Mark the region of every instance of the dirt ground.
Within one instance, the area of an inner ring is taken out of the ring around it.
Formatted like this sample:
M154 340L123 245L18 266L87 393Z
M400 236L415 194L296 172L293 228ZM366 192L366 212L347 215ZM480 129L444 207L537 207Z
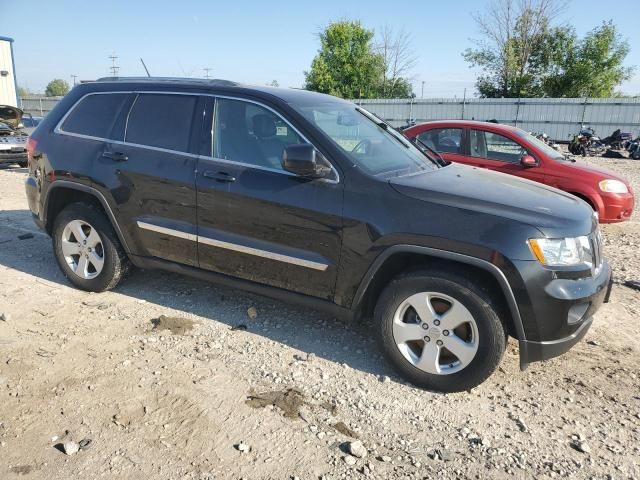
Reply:
M481 386L467 393L444 395L422 391L404 383L385 365L371 337L370 325L348 327L322 314L168 273L135 270L115 291L93 295L71 288L54 263L49 239L33 225L23 192L24 169L4 168L0 172L0 478L76 479L80 478L173 479L505 478L540 479L553 478L640 479L640 348L636 340L639 328L640 293L620 284L626 279L640 280L640 219L636 213L633 221L604 228L607 253L617 271L611 302L602 308L585 340L564 356L518 371L517 345L511 341L500 369ZM606 164L628 176L640 193L640 162L621 159L589 159L592 163ZM363 459L345 453L346 445L357 437L368 451Z

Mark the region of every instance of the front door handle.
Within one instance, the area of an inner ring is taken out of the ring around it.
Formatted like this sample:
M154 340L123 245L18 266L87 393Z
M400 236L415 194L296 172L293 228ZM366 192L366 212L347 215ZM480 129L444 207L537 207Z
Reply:
M117 162L121 162L126 161L128 160L128 156L125 154L121 152L104 151L102 155L105 158L107 158Z
M202 173L205 178L212 179L222 182L235 182L236 178L227 172L221 171L206 170Z

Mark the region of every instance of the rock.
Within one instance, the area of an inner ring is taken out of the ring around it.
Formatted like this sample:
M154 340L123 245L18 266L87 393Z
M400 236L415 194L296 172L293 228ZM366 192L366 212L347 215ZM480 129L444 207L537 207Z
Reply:
M348 455L343 457L344 462L348 465L351 466L355 465L357 461L353 456Z
M380 377L380 382L385 383L391 382L390 381L390 377L386 375Z
M392 458L388 456L383 455L383 456L378 457L378 460L384 463L388 463L392 461Z
M526 433L528 432L528 428L527 426L521 418L516 418L515 422L521 432Z
M82 450L88 449L90 446L92 442L92 439L88 438L85 438L79 442L79 448Z
M79 444L73 441L67 441L62 444L62 447L65 454L69 456L76 454L79 450L80 448Z
M243 442L240 442L240 443L233 446L241 453L247 453L251 451L251 447L247 444Z
M248 308L247 313L247 314L251 320L255 319L258 317L258 313L256 308L252 306L253 307Z
M11 316L7 313L0 313L0 320L6 322L10 320Z
M450 450L442 448L437 450L438 455L442 461L443 461L447 462L452 460L453 458L453 452Z
M574 440L571 444L572 448L573 448L578 451L583 453L590 454L591 450L588 444L583 440Z
M357 440L352 442L347 442L347 452L351 455L358 458L365 458L368 452L361 441Z

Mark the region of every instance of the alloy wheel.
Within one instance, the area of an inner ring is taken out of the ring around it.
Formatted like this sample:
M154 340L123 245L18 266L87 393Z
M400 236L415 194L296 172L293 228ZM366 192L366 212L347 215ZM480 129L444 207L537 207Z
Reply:
M82 220L72 220L65 227L62 233L61 244L62 253L67 264L74 274L83 279L92 279L96 277L101 273L104 266L104 248L99 234L90 224Z
M447 295L436 292L419 292L405 299L398 307L394 315L392 332L397 347L405 359L418 369L431 374L444 375L456 373L468 366L477 354L479 341L478 328L473 316L461 302Z

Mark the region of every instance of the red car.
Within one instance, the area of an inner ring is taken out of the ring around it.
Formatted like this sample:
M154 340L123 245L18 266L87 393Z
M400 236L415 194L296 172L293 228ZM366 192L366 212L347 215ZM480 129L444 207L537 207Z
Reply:
M626 220L631 216L634 205L634 196L630 185L624 178L608 170L577 163L521 129L501 124L471 121L454 121L428 122L411 127L403 132L408 138L416 138L429 148L438 152L446 160L461 163L514 175L552 186L578 196L584 200L597 212L601 223L612 223Z

